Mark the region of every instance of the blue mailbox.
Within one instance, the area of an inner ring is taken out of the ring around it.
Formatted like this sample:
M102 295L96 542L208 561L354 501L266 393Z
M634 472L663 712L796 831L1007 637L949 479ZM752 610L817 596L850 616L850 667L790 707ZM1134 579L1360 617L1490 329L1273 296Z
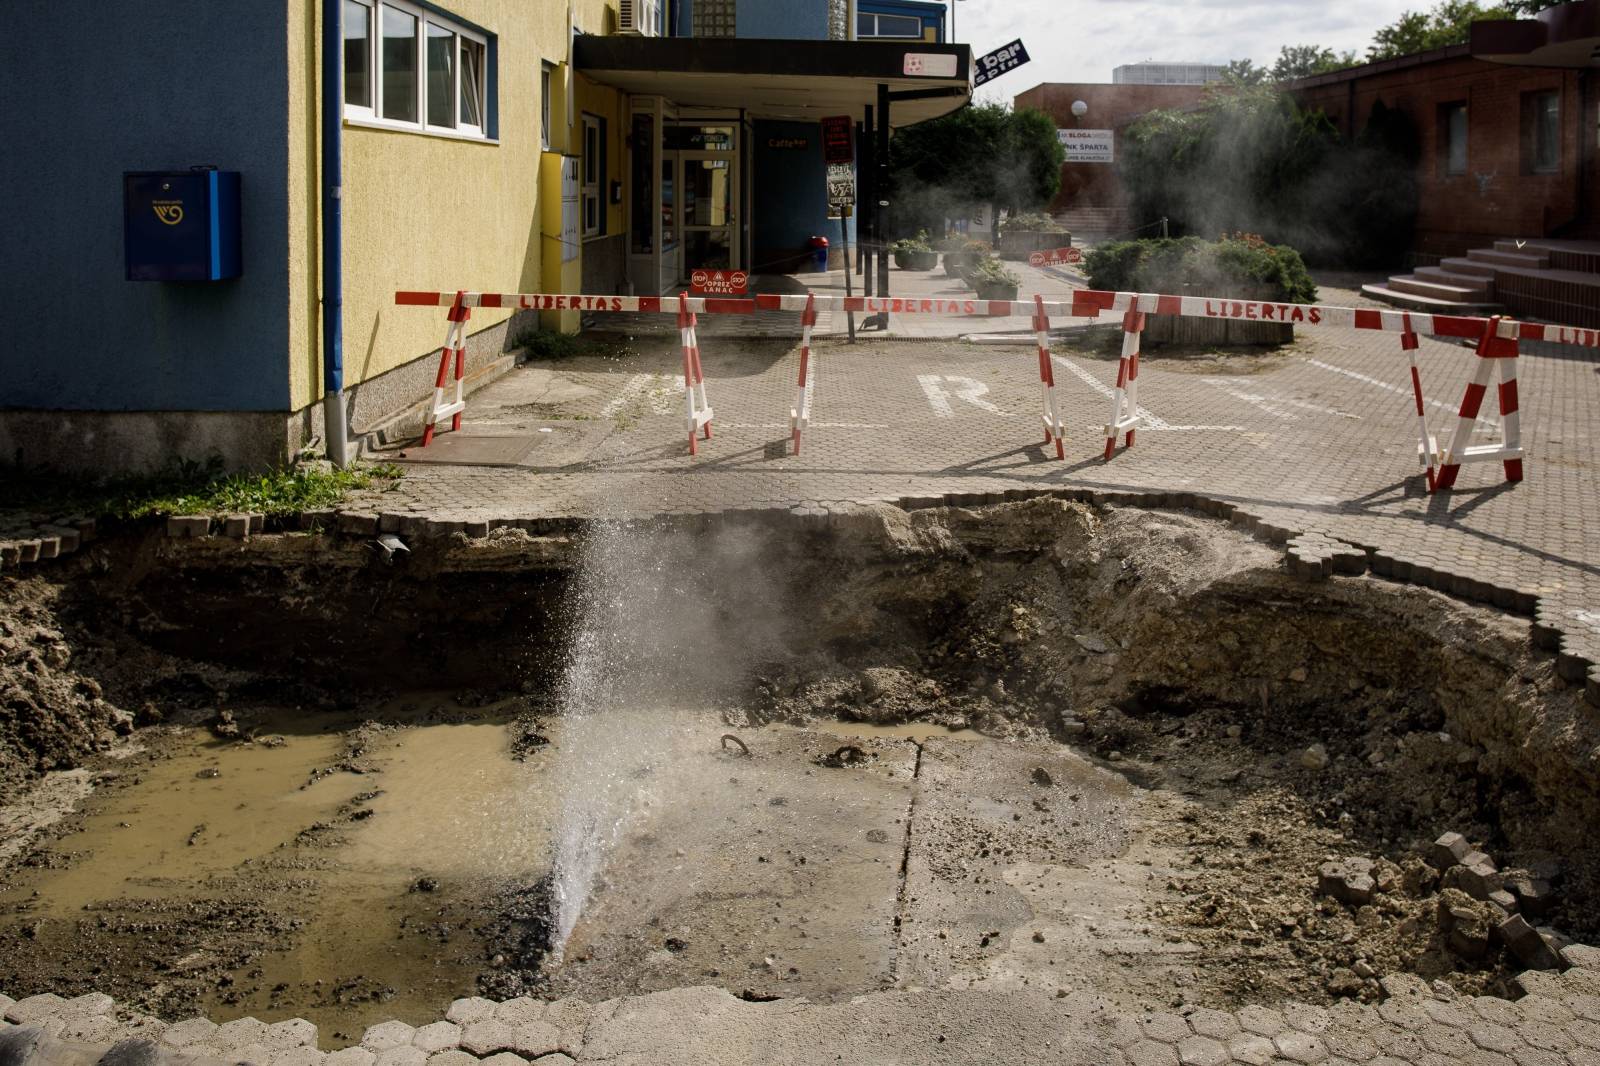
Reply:
M240 276L240 173L206 168L181 171L124 172L125 244L126 278L131 281L213 281Z

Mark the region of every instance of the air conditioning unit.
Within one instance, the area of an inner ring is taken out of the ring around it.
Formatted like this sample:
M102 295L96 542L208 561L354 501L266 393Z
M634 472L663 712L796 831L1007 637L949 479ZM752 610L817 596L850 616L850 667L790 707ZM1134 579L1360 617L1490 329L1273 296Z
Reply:
M661 0L618 0L619 34L647 36L658 36L658 23Z

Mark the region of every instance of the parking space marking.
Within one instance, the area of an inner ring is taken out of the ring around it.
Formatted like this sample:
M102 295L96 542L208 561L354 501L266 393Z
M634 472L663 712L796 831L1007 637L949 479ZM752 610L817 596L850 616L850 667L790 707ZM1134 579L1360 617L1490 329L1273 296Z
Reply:
M1289 397L1259 383L1254 384L1249 391L1235 383L1235 379L1212 377L1202 377L1202 382L1283 421L1299 421L1300 415L1282 408L1291 407L1351 420L1360 420L1360 416L1334 408L1326 407Z
M1312 358L1306 358L1307 363L1322 370L1347 377L1392 393L1398 394L1410 399L1414 398L1412 390L1400 387L1373 377ZM1425 404L1454 413L1457 409L1454 405L1425 397ZM1485 424L1498 425L1498 422L1485 415L1481 420Z
M1142 423L1137 427L1140 431L1170 432L1203 431L1208 430L1242 432L1246 427L1235 425L1205 425L1168 423L1141 404L1136 411ZM1100 381L1086 370L1062 356L1052 355L1052 362L1077 377L1103 396L1110 399L1114 394L1114 389Z
M917 376L917 380L935 416L943 418L956 417L950 399L956 398L991 413L1004 417L1010 417L1009 413L1002 410L991 402L983 398L990 390L985 383L969 377L946 375L923 374Z

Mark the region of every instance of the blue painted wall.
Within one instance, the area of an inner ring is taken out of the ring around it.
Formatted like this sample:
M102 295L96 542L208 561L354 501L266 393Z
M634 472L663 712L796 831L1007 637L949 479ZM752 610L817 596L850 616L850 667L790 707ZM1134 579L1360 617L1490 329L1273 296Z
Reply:
M820 142L820 129L818 125L798 122L759 121L754 124L754 221L753 243L756 259L753 269L757 272L785 272L810 270L801 258L812 235L825 236L836 249L840 241L839 220L827 218L825 167ZM805 148L772 147L772 142L801 140L807 141ZM848 220L852 250L855 244L854 218Z
M802 39L825 40L828 36L828 0L737 0L736 33L741 38L776 39Z
M0 349L1 406L49 409L286 411L288 407L287 32L304 33L314 46L317 22L285 27L285 4L166 0L161 3L105 3L94 0L12 0L4 6L12 32L1 35L0 182L7 206L0 213L0 284L11 329ZM201 163L242 171L243 278L215 283L158 283L124 281L122 173L129 170L185 169Z
M942 43L945 39L946 5L928 0L857 0L857 11L861 13L900 15L918 18L922 24L925 36L927 30L932 29L935 33L934 41Z

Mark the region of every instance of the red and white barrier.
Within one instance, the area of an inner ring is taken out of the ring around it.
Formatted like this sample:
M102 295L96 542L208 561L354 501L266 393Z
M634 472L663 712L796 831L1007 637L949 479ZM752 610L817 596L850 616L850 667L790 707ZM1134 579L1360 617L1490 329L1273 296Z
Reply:
M1145 324L1145 311L1137 308L1141 306L1154 306L1160 298L1156 296L1142 296L1135 306L1124 313L1123 326L1123 344L1116 385L1112 397L1111 417L1104 428L1105 444L1103 458L1108 461L1112 458L1118 433L1126 432L1125 448L1133 448L1138 421L1137 386L1141 337Z
M808 297L801 319L802 327L802 339L795 399L790 412L790 426L794 455L800 455L802 435L810 420L811 396L811 343L817 316L814 297Z
M696 332L697 314L689 309L687 297L679 296L678 324L683 345L686 412L689 453L692 457L697 454L697 433L703 430L705 440L711 440L713 411L707 401Z
M1037 342L1042 400L1042 417L1045 435L1044 445L1048 446L1054 441L1057 459L1064 459L1065 423L1059 413L1056 399L1053 366L1051 360L1049 338L1049 320L1041 297L1036 296L1033 324Z
M1114 454L1116 435L1126 433L1126 447L1132 447L1140 419L1137 395L1140 337L1147 314L1292 323L1301 328L1373 330L1398 333L1408 355L1418 416L1419 456L1431 491L1454 486L1462 463L1502 460L1508 482L1523 478L1515 366L1520 341L1541 341L1600 350L1600 330L1482 318L1264 301L1078 290L1055 300L1036 295L1031 302L958 299L759 294L750 299L408 291L396 292L397 305L450 307L450 325L423 444L430 442L438 420L450 414L455 429L461 425L465 324L472 308L678 314L684 349L687 426L693 455L698 431L711 438L712 412L706 398L695 328L698 314L747 314L759 311L793 311L802 313L801 360L789 425L796 454L811 418L812 340L818 311L995 317L1031 315L1037 337L1046 445L1054 440L1058 457L1064 457L1065 424L1057 406L1048 334L1050 316L1094 318L1105 312L1123 314L1124 342L1110 420L1105 426L1105 458ZM1421 334L1477 340L1478 366L1461 405L1449 445L1442 450L1428 430L1416 353ZM1500 368L1499 400L1505 436L1501 442L1484 445L1469 444L1494 367ZM444 388L451 356L457 361L454 400L445 403Z
M464 302L465 293L457 292L448 313L448 324L432 402L426 415L422 446L431 444L439 420L447 416L452 419L451 430L459 430L461 426L461 413L466 407L464 396L465 326L470 316L470 309ZM452 355L455 362L453 399L447 404L444 400L445 385Z
M1437 482L1439 488L1453 488L1462 464L1483 461L1503 461L1506 481L1519 483L1523 478L1516 366L1518 355L1518 323L1495 316L1485 322L1477 348L1478 362L1461 404L1456 427L1441 459ZM1503 428L1502 442L1482 445L1469 445L1489 381L1497 366L1500 374L1499 404Z

